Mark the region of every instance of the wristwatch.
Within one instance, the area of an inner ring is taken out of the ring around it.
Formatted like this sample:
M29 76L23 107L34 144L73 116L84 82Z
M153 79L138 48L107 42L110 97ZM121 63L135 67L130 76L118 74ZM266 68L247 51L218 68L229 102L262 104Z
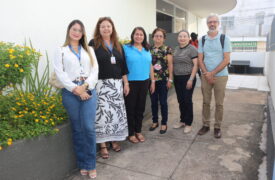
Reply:
M169 82L173 83L173 80L171 79L169 79Z

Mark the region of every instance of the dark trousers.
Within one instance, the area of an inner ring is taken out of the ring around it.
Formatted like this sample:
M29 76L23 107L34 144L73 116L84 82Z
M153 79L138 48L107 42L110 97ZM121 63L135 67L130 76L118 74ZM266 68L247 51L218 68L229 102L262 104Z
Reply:
M196 77L193 81L193 85L191 89L186 89L187 81L189 80L190 76L191 75L175 75L174 78L174 83L176 91L178 103L179 103L180 114L180 121L186 124L187 125L191 126L191 125L193 121L193 106L192 97L194 89L196 82Z
M150 95L151 101L152 117L153 123L158 123L158 104L160 101L162 119L161 123L162 125L166 125L167 124L168 114L167 96L168 90L166 84L167 86L167 81L156 81L155 86L155 91L154 93Z
M125 98L125 102L127 115L128 124L129 136L133 136L136 133L141 133L143 114L145 110L146 99L147 91L148 93L149 80L144 80L146 81L129 81L130 92L129 93Z

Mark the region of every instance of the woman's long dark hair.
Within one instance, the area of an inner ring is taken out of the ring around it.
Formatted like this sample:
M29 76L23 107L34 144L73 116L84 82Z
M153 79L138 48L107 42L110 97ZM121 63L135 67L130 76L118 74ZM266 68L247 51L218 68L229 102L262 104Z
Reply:
M144 39L142 43L143 48L147 51L149 50L149 44L147 42L147 36L145 30L141 27L135 27L132 32L131 35L131 42L130 43L133 47L134 43L134 35L137 30L138 30L142 31L144 35Z

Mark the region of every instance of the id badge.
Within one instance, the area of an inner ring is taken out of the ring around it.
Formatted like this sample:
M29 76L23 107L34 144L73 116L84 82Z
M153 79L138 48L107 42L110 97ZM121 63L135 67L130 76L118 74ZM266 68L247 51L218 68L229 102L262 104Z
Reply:
M111 64L116 64L116 59L113 55L111 58Z

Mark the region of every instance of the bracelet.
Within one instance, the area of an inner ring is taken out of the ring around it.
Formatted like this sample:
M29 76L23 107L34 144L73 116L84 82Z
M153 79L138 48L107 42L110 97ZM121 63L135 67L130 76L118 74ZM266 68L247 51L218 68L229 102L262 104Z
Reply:
M192 81L194 80L194 78L190 76L189 80Z
M151 80L152 83L155 83L157 81L155 80Z
M169 82L173 83L173 80L171 79L169 79Z

